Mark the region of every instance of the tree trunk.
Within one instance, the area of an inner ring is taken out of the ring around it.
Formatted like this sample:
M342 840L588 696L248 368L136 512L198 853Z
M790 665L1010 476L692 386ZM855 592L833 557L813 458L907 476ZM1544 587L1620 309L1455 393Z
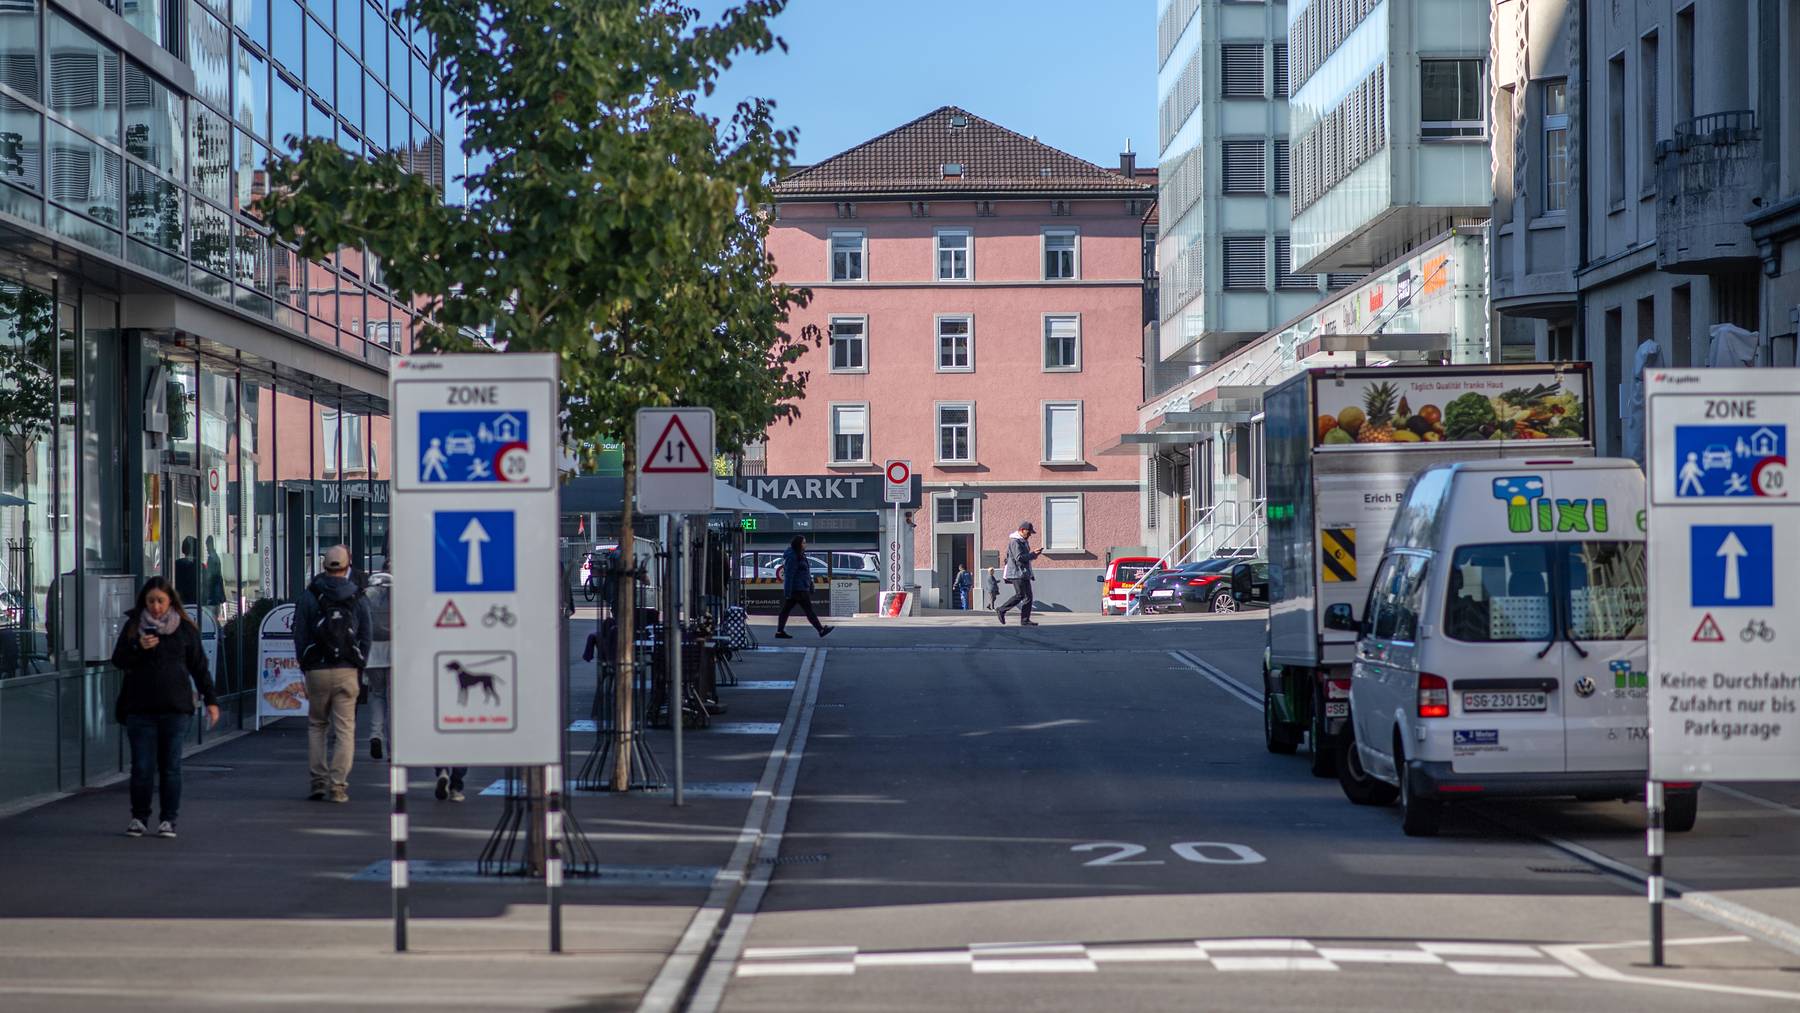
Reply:
M618 651L619 663L615 687L615 724L616 746L614 753L613 791L629 791L634 747L632 725L634 674L635 577L630 573L635 567L634 556L635 544L633 531L636 476L634 436L628 434L623 440L623 493L619 542L619 566L616 622L619 638Z

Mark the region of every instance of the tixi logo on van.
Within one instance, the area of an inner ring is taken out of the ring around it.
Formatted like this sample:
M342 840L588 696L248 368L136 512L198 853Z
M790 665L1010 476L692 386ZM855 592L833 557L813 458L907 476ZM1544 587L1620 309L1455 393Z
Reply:
M1493 497L1506 503L1509 530L1514 533L1527 533L1535 529L1542 532L1606 532L1610 526L1607 502L1604 498L1584 499L1552 499L1545 496L1545 485L1540 475L1520 475L1493 479Z

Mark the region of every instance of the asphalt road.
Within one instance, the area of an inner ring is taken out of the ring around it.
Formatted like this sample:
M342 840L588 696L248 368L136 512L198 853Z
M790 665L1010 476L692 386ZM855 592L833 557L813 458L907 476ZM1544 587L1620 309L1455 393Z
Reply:
M1304 759L1265 752L1258 708L1204 674L1178 651L1254 687L1263 641L1260 615L1238 618L1093 620L1051 616L1035 630L980 619L849 625L832 637L774 873L755 910L737 914L741 943L722 946L713 968L726 1010L1086 1010L1191 1009L1740 1010L1800 1007L1800 956L1682 910L1669 911L1671 968L1644 968L1645 905L1634 883L1603 868L1607 855L1629 864L1642 849L1641 812L1624 804L1519 805L1454 813L1436 840L1403 837L1395 811L1349 806L1335 782L1310 777ZM1800 809L1708 792L1697 831L1673 840L1672 874L1741 903L1786 902L1800 877ZM1596 855L1590 860L1551 845L1549 836ZM703 990L695 1009L722 998Z

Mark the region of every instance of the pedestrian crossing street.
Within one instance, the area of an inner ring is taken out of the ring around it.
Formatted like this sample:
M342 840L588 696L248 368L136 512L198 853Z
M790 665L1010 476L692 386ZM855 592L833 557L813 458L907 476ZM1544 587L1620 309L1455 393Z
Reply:
M995 943L939 950L864 951L855 946L769 947L746 949L735 973L740 977L799 977L855 975L858 971L934 967L965 968L974 974L1031 974L1094 973L1126 965L1180 965L1222 972L1335 972L1360 968L1406 966L1476 977L1574 978L1577 972L1530 944L1453 941L1411 941L1372 945L1284 938L1261 939L1205 939L1135 943Z

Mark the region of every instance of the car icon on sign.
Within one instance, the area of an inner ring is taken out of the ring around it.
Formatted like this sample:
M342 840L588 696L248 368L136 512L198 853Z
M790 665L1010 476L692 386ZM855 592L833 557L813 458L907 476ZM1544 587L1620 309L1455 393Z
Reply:
M1721 469L1731 469L1733 462L1733 458L1730 448L1722 445L1713 444L1705 448L1702 459L1702 465L1706 470Z
M473 455L476 450L476 443L474 438L468 431L458 431L450 432L446 438L444 448L446 453L453 455Z

